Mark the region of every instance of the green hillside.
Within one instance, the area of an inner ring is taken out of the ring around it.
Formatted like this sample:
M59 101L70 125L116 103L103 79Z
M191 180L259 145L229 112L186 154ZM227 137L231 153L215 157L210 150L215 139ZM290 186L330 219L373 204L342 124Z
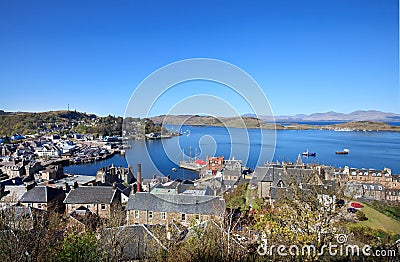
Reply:
M400 234L400 222L383 214L376 210L366 205L362 208L362 210L368 219L369 220L358 222L361 224L368 226L372 228L384 230L384 231L393 233Z
M85 134L88 133L100 135L121 135L122 117L114 117L110 115L106 117L100 117L93 114L88 114L75 111L59 110L61 111L53 111L36 113L24 112L0 112L0 136L10 136L17 133L26 135L39 133L57 131L57 133L68 133L73 132Z

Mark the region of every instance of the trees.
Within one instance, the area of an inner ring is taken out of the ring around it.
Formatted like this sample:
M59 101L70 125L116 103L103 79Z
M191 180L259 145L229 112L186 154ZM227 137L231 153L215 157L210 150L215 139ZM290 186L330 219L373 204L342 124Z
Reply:
M266 235L268 245L265 254L277 259L276 248L275 252L270 248L274 245L277 246L282 245L288 248L293 245L300 249L294 250L293 258L301 257L316 260L320 257L319 252L323 247L331 242L335 242L335 235L344 233L346 229L344 223L342 223L342 216L340 210L336 205L336 199L343 198L343 189L337 185L307 184L301 183L301 179L294 177L288 177L286 183L288 186L279 191L280 197L266 213L260 213L255 215L255 229ZM315 247L315 251L307 252L303 255L301 251L303 246L311 246Z
M20 206L9 206L0 211L0 260L5 261L42 260L46 260L54 254L57 250L58 238L57 229L55 224L49 222L53 220L52 217L58 215L54 213L42 211ZM58 221L59 226L60 221Z
M239 184L233 191L229 191L224 194L224 200L225 198L227 208L235 209L239 209L244 212L244 211L248 211L249 207L246 203L246 194L248 186L248 184Z
M63 241L60 251L56 259L60 261L101 261L101 255L99 251L98 241L94 233L89 231L90 232L85 232L79 235L72 233L67 236Z

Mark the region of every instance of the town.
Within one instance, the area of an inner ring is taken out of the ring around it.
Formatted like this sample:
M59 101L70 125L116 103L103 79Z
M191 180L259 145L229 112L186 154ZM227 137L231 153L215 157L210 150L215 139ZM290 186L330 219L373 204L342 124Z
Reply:
M360 202L368 205L374 201L390 203L397 207L400 202L400 176L392 173L390 167L380 170L345 167L341 168L316 164L304 164L300 155L296 162L268 162L254 170L244 167L240 159L225 159L221 156L209 156L205 161L183 162L183 166L199 171L199 179L192 181L154 175L151 179L142 177L142 167L140 163L133 167L104 166L91 176L65 174L63 165L74 163L82 163L107 158L116 153L124 153L126 146L116 137L102 137L95 139L89 135L57 135L53 134L31 139L17 134L9 138L13 143L1 143L0 148L0 204L3 224L1 229L16 232L24 232L20 225L29 225L27 230L36 230L34 218L57 214L58 221L53 229L62 234L57 237L62 241L71 234L82 234L95 231L105 241L111 234L120 239L118 250L111 252L111 242L104 246L107 254L127 260L154 258L163 252L169 252L178 243L184 243L196 232L204 232L212 227L228 238L229 245L235 246L237 254L248 253L261 237L261 233L256 231L257 219L276 209L282 203L293 197L293 192L299 189L303 196L308 194L316 199L314 203L324 207L328 206L334 221L358 222L365 219ZM20 243L25 246L24 253L31 255L27 243ZM19 240L15 234L13 238L8 237L8 241ZM17 224L10 224L10 219L19 220ZM229 255L236 254L230 250Z

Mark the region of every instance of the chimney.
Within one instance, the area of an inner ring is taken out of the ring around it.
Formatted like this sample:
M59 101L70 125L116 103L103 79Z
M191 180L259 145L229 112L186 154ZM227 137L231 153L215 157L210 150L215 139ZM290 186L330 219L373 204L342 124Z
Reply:
M137 192L141 192L141 164L137 164Z

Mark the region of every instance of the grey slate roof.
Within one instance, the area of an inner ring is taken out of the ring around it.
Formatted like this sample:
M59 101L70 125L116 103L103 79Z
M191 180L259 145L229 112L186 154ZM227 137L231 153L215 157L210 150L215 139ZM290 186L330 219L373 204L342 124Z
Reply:
M143 260L147 258L156 256L159 251L163 249L167 251L167 249L158 238L154 236L150 230L143 225L131 225L125 226L111 228L107 228L102 231L102 237L106 242L112 239L117 238L120 242L122 246L121 255L121 260L124 261L139 260ZM111 247L111 245L105 245L107 246Z
M48 203L61 194L64 194L63 190L55 188L44 186L36 186L23 194L20 200L21 203Z
M111 203L117 190L112 187L102 186L82 186L70 191L69 193L64 201L65 204L92 204Z
M126 206L126 210L148 210L156 212L169 212L193 214L214 215L222 215L225 210L225 203L224 199L220 197L210 196L188 195L152 194L144 192L140 192L130 197Z
M242 174L240 169L234 169L232 170L226 169L223 171L224 177L231 176L235 176L240 177L241 175Z
M21 198L26 191L27 193L27 190L25 186L18 186L10 185L6 185L4 189L4 193L6 193L0 198L0 202L18 202Z
M289 168L285 169L281 167L270 167L267 166L263 167L257 167L255 172L259 182L272 182L276 186L281 180L285 183L294 178L296 179L297 183L307 183L315 172L311 169L297 168Z
M121 195L122 194L126 196L129 196L132 190L132 187L129 187L125 188L125 189L121 191Z

